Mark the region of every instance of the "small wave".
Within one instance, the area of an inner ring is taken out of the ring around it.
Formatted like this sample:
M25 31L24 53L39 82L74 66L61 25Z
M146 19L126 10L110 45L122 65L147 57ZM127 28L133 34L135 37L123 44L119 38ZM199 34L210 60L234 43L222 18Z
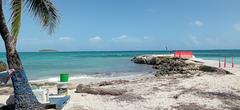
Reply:
M124 72L126 73L121 73L115 74L117 73L110 73L112 74L108 73L106 76L106 73L104 74L87 75L73 75L69 77L69 81L79 80L83 79L81 80L102 80L107 79L105 80L118 79L129 79L134 78L140 76L149 74L149 72L144 72L132 73L134 72L129 73L128 71L128 73ZM52 77L48 78L43 78L34 80L30 80L30 82L56 82L60 81L59 77Z

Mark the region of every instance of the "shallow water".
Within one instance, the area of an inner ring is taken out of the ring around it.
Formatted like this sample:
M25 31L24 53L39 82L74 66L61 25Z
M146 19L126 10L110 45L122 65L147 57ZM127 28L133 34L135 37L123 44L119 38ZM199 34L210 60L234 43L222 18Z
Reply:
M80 77L87 76L85 77L94 76L101 77L108 76L112 77L117 76L121 76L139 74L146 74L150 73L154 70L150 66L135 64L130 61L134 56L146 54L169 54L169 51L85 51L83 52L23 52L19 54L21 58L28 76L32 80L43 79L47 79L57 77L59 73L63 72L67 72L71 74L71 76L82 76ZM227 61L230 63L233 55L235 60L235 63L240 64L240 50L195 50L193 52L196 57L199 58L211 60L218 60L220 56L222 61L225 55L227 57ZM6 61L5 53L0 53L0 60Z

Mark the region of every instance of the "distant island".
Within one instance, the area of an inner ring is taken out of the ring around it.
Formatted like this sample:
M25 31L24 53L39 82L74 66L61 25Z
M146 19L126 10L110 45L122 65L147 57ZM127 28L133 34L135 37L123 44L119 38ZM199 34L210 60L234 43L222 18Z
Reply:
M51 49L43 49L39 50L39 52L59 52L57 50Z

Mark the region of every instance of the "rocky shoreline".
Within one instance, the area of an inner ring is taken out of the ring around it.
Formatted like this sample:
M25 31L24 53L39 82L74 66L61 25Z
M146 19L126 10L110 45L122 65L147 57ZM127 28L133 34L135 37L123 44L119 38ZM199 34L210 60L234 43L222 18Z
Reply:
M210 74L232 74L232 73L221 68L211 67L213 66L204 65L203 62L196 60L192 58L189 59L185 58L178 58L170 56L160 56L148 55L144 55L142 56L137 56L130 60L134 62L134 63L141 64L153 65L152 67L158 71L155 74L155 76L169 75L180 74L189 76L194 75L200 75L201 73Z

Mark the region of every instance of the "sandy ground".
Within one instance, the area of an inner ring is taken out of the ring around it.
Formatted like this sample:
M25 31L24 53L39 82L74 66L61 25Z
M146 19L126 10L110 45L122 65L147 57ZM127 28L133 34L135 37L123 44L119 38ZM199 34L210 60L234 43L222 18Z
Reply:
M126 89L127 93L123 95L118 96L104 95L95 95L84 93L75 93L75 89L69 91L70 96L71 94L71 99L68 104L63 108L66 110L158 110L167 109L190 110L208 110L215 109L219 110L224 109L240 109L240 68L237 64L234 68L229 67L230 65L225 69L235 74L232 75L228 75L206 74L202 73L191 77L183 77L178 75L172 76L165 76L157 78L152 75L148 75L138 76L134 78L128 78L129 82L104 86L101 88L117 88ZM204 60L205 64L218 67L218 62L207 60L209 61ZM0 103L5 103L9 95L0 95ZM105 79L88 81L87 83L96 83L104 80ZM56 93L56 87L52 87L49 92ZM80 83L85 80L75 80L71 82Z

